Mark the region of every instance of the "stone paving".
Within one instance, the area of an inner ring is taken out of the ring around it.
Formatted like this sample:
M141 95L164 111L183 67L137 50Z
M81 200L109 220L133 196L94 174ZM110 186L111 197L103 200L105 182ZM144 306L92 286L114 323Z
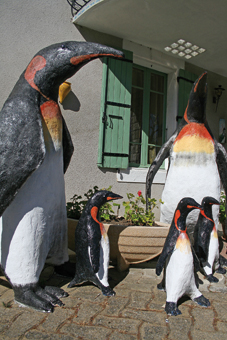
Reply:
M109 270L109 283L116 292L116 297L104 297L98 288L90 284L85 284L79 287L67 288L69 280L54 273L53 267L47 265L41 275L41 282L50 285L56 285L66 290L70 296L61 300L65 303L64 307L56 307L53 313L44 313L21 307L14 302L13 292L10 286L3 276L0 277L0 297L1 301L0 308L0 340L17 339L32 339L71 340L75 339L96 340L142 340L161 339L182 340L186 339L193 340L225 339L227 332L227 275L215 274L220 282L211 284L200 274L200 289L204 296L210 300L211 306L207 308L200 307L192 301L185 298L180 299L179 306L182 314L176 317L167 316L164 310L166 293L157 290L157 285L161 279L155 275L156 260L147 263L131 267L128 272L120 273L112 266Z

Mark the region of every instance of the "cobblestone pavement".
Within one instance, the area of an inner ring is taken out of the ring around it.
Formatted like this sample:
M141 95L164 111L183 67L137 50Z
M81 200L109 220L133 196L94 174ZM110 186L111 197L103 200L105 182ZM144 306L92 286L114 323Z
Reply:
M204 296L210 300L211 306L207 308L200 307L192 301L187 299L181 299L179 306L182 314L176 317L167 316L164 310L166 293L159 291L156 287L160 280L155 274L156 261L154 260L139 266L130 267L128 272L120 273L112 266L109 271L110 284L116 292L116 297L106 297L101 294L99 289L89 284L69 289L67 285L69 280L54 273L54 269L50 266L45 268L41 276L42 283L60 286L69 293L69 297L64 298L65 307L55 307L54 313L43 313L31 309L19 307L14 301L12 289L2 275L0 279L0 297L1 301L0 308L0 339L49 339L53 340L57 339L68 340L75 339L110 340L161 339L182 340L187 339L194 340L225 339L227 332L227 275L215 274L220 282L211 284L200 274L200 289Z

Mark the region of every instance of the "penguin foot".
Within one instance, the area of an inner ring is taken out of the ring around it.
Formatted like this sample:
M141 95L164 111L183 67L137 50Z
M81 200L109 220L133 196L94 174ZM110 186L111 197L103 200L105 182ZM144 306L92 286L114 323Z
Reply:
M72 281L68 284L68 288L71 288L77 285L81 284L85 282L87 282L87 280L83 280L82 278L75 276Z
M180 310L178 309L177 304L178 303L170 302L166 302L165 309L166 313L169 315L176 316L182 314Z
M165 291L165 286L163 286L163 282L162 281L158 284L157 285L157 289L161 291Z
M216 273L222 274L226 274L226 269L225 269L222 267L220 265L216 271Z
M57 287L46 287L43 289L37 284L30 284L23 286L13 286L15 301L23 306L26 306L42 312L53 312L54 308L56 305L60 306L64 305L58 297L68 296L63 290Z
M219 282L219 279L213 276L213 274L211 274L206 277L208 281L212 283L216 283Z
M104 286L100 289L102 290L102 294L106 296L115 296L116 295L115 291L110 288L110 286L106 287Z
M58 287L52 286L45 286L44 290L48 293L53 295L58 298L62 298L67 297L70 295L62 289Z
M210 305L210 304L209 300L202 295L198 297L193 299L193 301L194 301L201 306L205 307L209 307Z

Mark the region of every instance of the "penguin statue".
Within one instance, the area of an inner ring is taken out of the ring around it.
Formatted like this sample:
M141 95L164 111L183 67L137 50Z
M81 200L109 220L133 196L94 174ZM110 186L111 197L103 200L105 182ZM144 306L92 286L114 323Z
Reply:
M219 262L214 260L219 258L219 253L218 236L216 227L213 219L212 210L212 205L219 205L218 201L212 197L204 197L201 204L203 209L200 212L197 223L194 230L194 249L202 267L206 273L207 279L211 282L218 282L219 280L213 276L213 271L212 271L214 262L219 266L215 268L217 273L225 274L226 270L220 266Z
M205 112L207 95L207 73L205 72L196 80L192 88L186 110L179 126L175 132L170 138L162 147L156 158L149 168L146 181L146 187L147 207L148 205L148 198L151 194L151 185L155 175L165 158L169 157L169 167L162 195L162 200L160 221L168 223L171 223L175 209L180 199L187 196L192 197L198 202L202 201L203 197L210 196L219 201L220 197L220 178L226 193L227 191L227 153L223 146L215 140L206 120L206 116ZM198 211L193 211L189 216L187 220L188 232L191 234L198 218ZM218 225L219 206L213 206L213 217L216 230Z
M88 201L84 210L79 220L75 233L76 273L74 278L67 287L71 287L89 281L93 283L101 289L103 295L110 296L116 295L115 293L110 287L108 281L109 251L109 239L103 224L98 219L100 207L108 201L122 198L123 197L109 191L101 190L93 195Z
M184 295L188 295L191 299L200 305L206 307L210 305L209 300L204 297L198 289L196 285L194 273L194 262L196 258L193 253L193 249L187 234L186 219L189 213L194 209L201 209L201 206L192 198L187 197L182 199L181 199L177 206L162 252L158 260L156 268L156 273L159 277L161 273L165 264L166 264L164 281L166 293L167 293L165 310L167 314L175 316L181 314L181 313L177 306L178 299ZM159 289L162 284L159 284L158 287Z
M39 51L33 58L19 79L5 103L0 114L0 213L1 219L0 226L1 240L0 259L1 267L12 285L15 296L15 300L21 304L43 311L52 312L55 304L62 304L59 298L68 295L56 287L41 289L38 284L39 277L46 260L54 265L60 265L68 260L67 241L67 224L64 179L64 174L69 164L73 151L73 146L69 132L60 111L58 103L58 88L68 78L74 75L80 68L91 60L105 56L123 57L123 53L114 49L94 43L69 41L49 46Z

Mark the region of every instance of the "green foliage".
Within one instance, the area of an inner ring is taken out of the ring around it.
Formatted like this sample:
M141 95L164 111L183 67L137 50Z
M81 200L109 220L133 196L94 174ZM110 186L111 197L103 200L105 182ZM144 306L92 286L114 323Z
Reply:
M87 198L86 199L82 199L82 196L76 194L72 197L70 202L67 202L66 206L67 212L67 217L70 218L75 219L79 219L86 205L88 200L92 197L94 193L98 191L98 187L94 185L93 189L89 189L87 193L86 193L83 195Z
M220 201L219 214L219 222L222 224L224 224L226 219L226 213L225 209L226 201L226 196L224 192L225 191L221 191Z
M84 195L86 199L82 199L82 196L76 194L72 197L70 202L67 202L66 206L67 212L67 217L70 218L75 219L79 219L86 205L88 200L94 195L94 193L98 192L99 190L97 186L94 186L93 189L89 189L87 193L84 194ZM113 208L113 206L117 206L119 211L120 205L120 204L110 202L105 203L100 209L100 219L103 221L110 221L115 216ZM112 186L110 186L106 189L101 189L104 190L111 191Z
M153 226L155 216L154 215L153 210L157 205L157 200L153 198L148 200L149 204L149 208L146 212L146 201L141 192L142 191L138 191L138 197L136 197L131 193L127 193L128 201L123 203L125 210L124 219L132 225L139 225L144 226L148 225ZM93 189L88 190L88 192L84 194L85 199L82 199L82 196L78 195L74 195L69 203L68 201L66 207L67 209L67 217L74 219L79 219L86 205L88 200L99 190L97 186L94 186ZM102 206L99 213L101 221L105 221L108 222L116 218L119 214L120 204L113 202L115 203L109 201ZM116 215L112 207L117 207L117 213ZM111 191L112 186L107 187L109 188L103 190ZM160 199L159 203L163 203Z
M145 204L146 206L146 201L141 192L140 190L137 197L135 197L132 193L128 193L127 196L129 201L125 202L124 200L123 205L125 208L125 212L124 216L127 221L134 225L139 225L144 226L148 225L152 226L153 225L155 216L154 215L153 210L157 205L157 200L153 198L152 199L148 199L149 204L149 208L146 212ZM161 203L162 203L160 199L159 201Z

